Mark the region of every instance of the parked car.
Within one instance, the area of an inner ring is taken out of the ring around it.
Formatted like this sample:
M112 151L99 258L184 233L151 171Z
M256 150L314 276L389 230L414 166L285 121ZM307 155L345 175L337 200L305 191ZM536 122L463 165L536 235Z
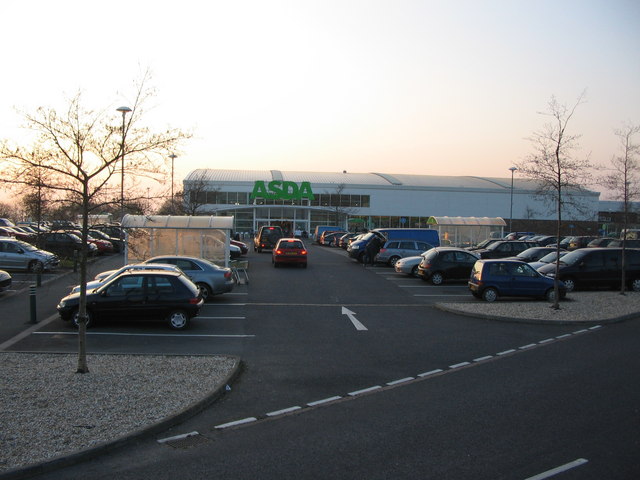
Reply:
M324 231L321 235L318 241L320 245L332 247L335 246L339 238L345 232L341 231Z
M2 270L0 270L0 292L3 292L11 288L12 279L11 275L7 272Z
M272 263L275 268L285 264L290 264L299 265L307 269L308 257L308 252L304 244L301 239L293 238L281 238L272 252Z
M229 247L229 254L231 259L235 259L240 257L242 254L241 248L238 246L230 242Z
M574 250L587 247L588 243L598 237L592 236L572 236L569 241L569 246L568 244L567 250Z
M550 253L556 252L556 247L550 247L542 246L540 247L532 247L521 252L516 256L510 258L528 262L526 263L534 262L539 260Z
M359 234L355 233L351 232L352 233L346 233L339 237L337 244L337 246L341 248L346 250L349 244L349 241L358 235Z
M528 262L531 267L537 270L541 267L548 264L555 264L556 260L557 253L556 249L538 260L533 262ZM560 258L569 253L567 250L560 250Z
M238 240L230 239L230 244L240 248L240 252L242 256L243 255L247 254L249 249L247 245L247 244Z
M357 240L352 242L347 248L347 252L350 258L354 258L361 262L364 260L368 243L375 238L383 245L389 240L404 239L409 239L418 241L422 241L431 245L440 246L439 234L437 230L420 228L378 228L370 231Z
M0 268L11 270L25 270L31 272L40 272L56 268L59 264L59 258L51 252L39 249L33 245L13 238L0 238Z
M373 262L385 263L393 267L399 259L409 256L415 256L434 248L434 246L423 241L409 240L388 240L382 247L376 256Z
M555 300L554 279L541 274L524 261L505 259L491 259L489 260L478 260L473 266L468 283L471 293L477 298L490 302L497 300L501 296L525 296L542 297L550 301ZM560 281L559 286L559 298L565 298L567 290L566 286Z
M475 251L481 256L479 257L484 259L497 258L505 258L515 256L527 249L537 246L536 242L524 241L517 241L499 241L491 244L485 249Z
M95 224L91 226L91 230L98 230L103 232L110 237L114 238L118 238L124 241L125 237L125 233L123 228L118 224Z
M418 276L418 267L427 251L424 251L421 255L417 256L411 256L402 258L396 261L394 266L394 270L398 273L402 273L408 275L416 277Z
M94 229L89 229L88 232L91 237L98 239L109 241L113 246L114 252L118 253L124 251L125 245L125 241L118 237L114 237L110 236L106 233L100 230Z
M487 238L481 242L476 245L469 247L466 249L472 251L485 249L490 245L498 241L499 241L503 240L500 238Z
M462 248L452 247L436 247L426 251L418 268L417 275L426 281L430 280L433 285L441 285L445 280L467 280L474 263L480 258L474 253Z
M131 264L123 266L119 269L102 272L96 275L92 281L86 283L86 292L97 288L110 281L122 273L131 271L154 270L163 270L181 272L181 271L177 266L168 264L158 264L155 263L151 264ZM75 285L70 292L72 294L80 291L81 287L80 285Z
M96 246L97 251L96 254L100 255L114 252L114 246L109 240L105 240L101 238L96 238L88 234L87 238L87 242ZM72 233L82 239L82 232L74 230L67 230L68 233Z
M125 272L98 288L87 293L86 300L87 317L86 326L90 327L98 320L110 318L154 321L165 320L172 329L182 330L188 327L191 318L197 316L204 300L199 296L199 290L183 273L154 270ZM80 293L75 293L62 298L57 307L60 317L78 327Z
M564 282L568 291L580 288L609 287L619 287L621 282L622 262L622 248L584 248L573 251L561 258L559 268L559 279ZM625 278L629 289L640 292L640 250L634 249L625 249ZM540 273L551 276L555 276L555 264L549 264L538 269Z
M199 289L201 297L206 301L215 295L231 292L235 286L235 282L230 268L221 267L207 260L195 257L164 255L150 258L142 263L149 264L156 263L176 265L183 272L194 282Z
M263 250L272 250L276 245L278 240L284 236L281 226L261 226L258 232L254 238L254 251L257 251L259 254Z
M62 257L73 257L74 255L78 255L82 247L82 240L77 235L63 231L55 231L40 234L37 245ZM97 252L97 246L90 244L88 246L89 249L88 254L94 256Z
M598 237L600 238L596 238L588 243L586 247L605 247L609 246L610 243L617 240L611 237ZM619 245L611 245L614 246L621 246Z
M627 239L623 242L625 243L625 248L640 248L640 240L636 239ZM622 248L622 246L623 240L619 239L614 239L606 246L609 248Z
M552 244L556 244L558 240L558 237L550 235L537 235L539 236L534 236L528 239L527 240L535 242L540 246L546 246Z
M22 230L20 227L12 226L4 226L0 228L4 232L1 236L12 236L20 240L24 241L28 243L34 243L37 235L34 233Z

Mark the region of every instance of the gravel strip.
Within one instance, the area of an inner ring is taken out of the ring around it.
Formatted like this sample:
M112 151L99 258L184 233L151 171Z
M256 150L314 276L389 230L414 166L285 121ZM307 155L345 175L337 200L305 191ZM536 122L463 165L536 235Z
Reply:
M42 462L66 454L89 448L152 425L204 399L221 385L236 365L237 358L222 356L153 356L131 355L88 355L89 374L76 374L77 355L13 353L0 352L1 371L0 386L0 473L15 468Z
M491 303L480 300L462 303L441 303L437 305L443 309L452 312L498 319L520 321L532 320L551 323L592 322L605 322L636 315L640 316L640 292L627 292L624 296L614 291L588 291L586 292L574 292L568 293L566 298L560 302L560 310L554 310L549 302L533 299L527 300L507 298L501 298Z

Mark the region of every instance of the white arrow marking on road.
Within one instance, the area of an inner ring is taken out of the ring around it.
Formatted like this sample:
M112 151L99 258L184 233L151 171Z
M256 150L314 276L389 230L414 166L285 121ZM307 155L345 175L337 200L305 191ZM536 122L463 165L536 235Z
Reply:
M348 309L344 307L342 307L341 313L348 316L348 317L353 324L356 328L358 330L368 330L364 325L355 318L355 312L351 311Z

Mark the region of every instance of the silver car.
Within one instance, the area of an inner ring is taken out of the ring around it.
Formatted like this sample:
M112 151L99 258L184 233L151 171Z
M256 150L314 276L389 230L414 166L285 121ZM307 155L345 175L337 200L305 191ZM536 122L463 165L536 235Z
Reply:
M231 292L235 285L235 281L231 269L225 267L221 267L207 260L195 257L175 255L164 255L151 258L142 263L147 264L158 263L175 265L190 278L193 283L199 288L201 297L206 301L214 295Z
M87 282L86 289L88 291L98 288L121 274L121 273L129 271L152 270L165 270L181 272L179 268L174 265L166 264L154 264L153 265L145 264L134 264L126 265L116 270L111 270L99 273L95 276L93 281ZM70 294L76 293L80 291L81 287L80 285L76 285L71 290Z
M432 245L423 241L409 240L388 240L383 246L375 257L375 262L380 263L386 263L393 267L398 260L405 257L414 256L418 255L434 247Z
M426 253L424 251L421 255L417 256L404 257L396 261L394 268L397 273L401 273L416 277L418 276L417 273L418 267Z
M39 249L29 243L13 238L0 238L0 268L11 270L25 270L31 272L40 272L52 269L58 266L59 262L59 258L53 253Z

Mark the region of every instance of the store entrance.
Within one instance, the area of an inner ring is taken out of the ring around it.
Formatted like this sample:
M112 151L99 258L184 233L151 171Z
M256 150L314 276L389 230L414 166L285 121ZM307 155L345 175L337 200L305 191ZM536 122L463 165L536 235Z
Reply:
M287 237L292 237L297 236L303 238L308 237L308 221L290 219L292 220L280 220L256 219L255 224L256 222L255 230L257 233L261 226L280 226L286 238Z

